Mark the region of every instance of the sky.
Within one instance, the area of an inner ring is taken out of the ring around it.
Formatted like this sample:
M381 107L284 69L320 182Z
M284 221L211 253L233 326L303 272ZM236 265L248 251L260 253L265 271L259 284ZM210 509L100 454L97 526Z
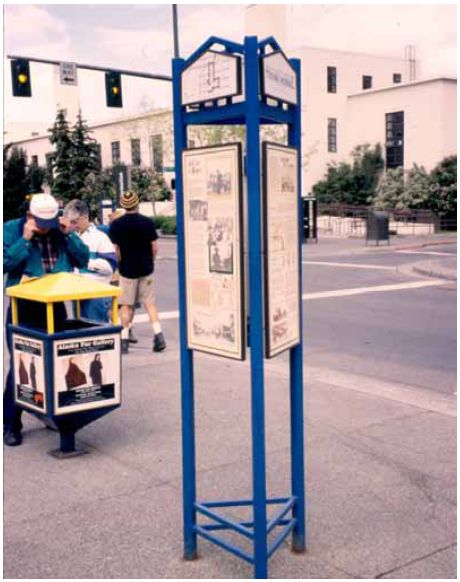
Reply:
M4 121L7 125L12 123L52 125L56 109L56 67L31 62L31 73L33 97L29 99L11 98L10 65L5 55L30 56L170 75L173 51L172 4L40 4L6 4L4 10ZM424 4L401 5L389 4L340 5L336 4L296 4L287 6L289 56L295 56L295 48L303 45L403 57L405 44L415 44L417 57L422 61L421 76L456 76L457 65L456 56L456 5ZM124 106L122 110L108 109L105 105L104 74L79 70L78 94L84 117L91 123L144 112L155 107L171 106L171 83L122 77ZM187 57L212 34L241 42L245 33L246 4L178 4L180 56Z

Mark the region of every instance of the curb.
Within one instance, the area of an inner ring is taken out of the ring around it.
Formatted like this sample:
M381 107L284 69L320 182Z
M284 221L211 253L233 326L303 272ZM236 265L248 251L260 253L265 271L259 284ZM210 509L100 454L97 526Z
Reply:
M429 246L439 246L449 244L455 244L457 241L456 237L451 239L447 239L436 241L431 241L416 243L415 244L392 247L392 249L397 251L400 250L414 250L419 248L423 248Z
M428 265L424 266L413 266L412 269L413 272L426 276L439 279L443 279L451 281L457 281L457 274L445 269L438 270L435 264L432 268Z

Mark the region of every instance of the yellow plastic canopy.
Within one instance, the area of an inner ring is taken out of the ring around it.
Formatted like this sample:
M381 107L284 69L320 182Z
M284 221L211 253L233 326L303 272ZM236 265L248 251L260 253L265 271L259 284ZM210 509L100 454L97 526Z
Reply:
M54 333L54 326L53 303L65 301L76 301L77 307L77 318L80 318L80 301L86 299L112 297L112 321L115 325L118 320L118 304L116 298L122 294L122 290L117 287L99 282L91 278L72 273L60 273L46 275L42 277L27 280L6 289L6 294L12 298L12 318L13 324L18 325L18 310L17 299L23 299L46 304L47 318L47 330L50 334Z
M78 274L70 273L60 273L56 274L51 274L38 278L32 279L6 289L6 294L11 297L45 303L51 303L69 300L79 300L92 298L111 297L116 297L121 295L123 291L119 288L108 284L101 283L93 279Z

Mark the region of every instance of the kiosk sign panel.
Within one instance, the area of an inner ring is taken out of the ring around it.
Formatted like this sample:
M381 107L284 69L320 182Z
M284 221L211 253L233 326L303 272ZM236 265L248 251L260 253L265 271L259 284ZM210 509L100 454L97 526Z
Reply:
M222 146L192 149L183 151L183 181L187 323L188 348L236 359L244 359L243 292L242 245L242 202L241 148L240 143Z
M120 339L117 333L99 336L79 337L67 340L58 340L54 342L54 392L55 414L58 415L120 404Z
M45 386L44 361L44 346L43 341L13 333L12 337L13 347L15 400L18 404L38 412L45 413L47 408Z
M295 72L289 62L281 51L277 51L262 58L261 73L261 82L262 94L267 97L273 98L291 104L297 105L297 80Z
M266 357L270 358L300 343L300 320L299 307L300 301L299 270L299 246L298 173L298 150L289 147L263 142L264 190L264 209L265 271L266 283L265 318L266 336L265 347Z
M237 56L213 51L207 51L182 72L181 83L182 101L182 105L188 105L202 103L208 101L222 98L235 96L241 94L241 58Z

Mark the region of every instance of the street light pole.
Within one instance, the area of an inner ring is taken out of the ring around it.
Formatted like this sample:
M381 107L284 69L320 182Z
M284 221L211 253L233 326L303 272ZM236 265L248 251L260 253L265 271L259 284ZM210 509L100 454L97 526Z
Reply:
M174 58L179 58L179 48L178 27L177 8L177 4L173 4L172 6L173 12L173 26L174 48Z

